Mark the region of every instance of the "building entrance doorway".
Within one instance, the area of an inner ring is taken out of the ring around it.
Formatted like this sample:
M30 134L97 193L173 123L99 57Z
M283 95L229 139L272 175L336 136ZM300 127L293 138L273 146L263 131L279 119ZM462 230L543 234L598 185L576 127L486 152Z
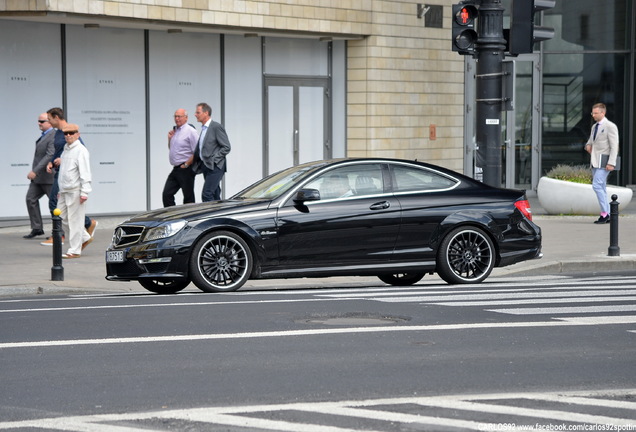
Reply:
M265 124L264 173L267 175L288 167L315 160L332 158L330 121L331 115L329 99L329 80L318 78L305 78L267 77L265 84Z

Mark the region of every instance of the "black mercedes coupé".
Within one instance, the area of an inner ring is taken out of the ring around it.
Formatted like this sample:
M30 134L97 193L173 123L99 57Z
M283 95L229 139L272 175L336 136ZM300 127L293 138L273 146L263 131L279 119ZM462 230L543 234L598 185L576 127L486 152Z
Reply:
M416 161L368 158L364 159L339 159L306 163L272 174L226 200L164 208L137 215L119 225L106 252L106 279L116 281L137 281L149 291L165 294L179 292L192 282L203 292L236 291L250 279L292 278L338 276L376 276L388 284L402 286L417 283L426 273L436 273L449 284L479 283L486 279L494 268L541 257L541 230L532 220L531 210L524 191L494 188L448 169Z

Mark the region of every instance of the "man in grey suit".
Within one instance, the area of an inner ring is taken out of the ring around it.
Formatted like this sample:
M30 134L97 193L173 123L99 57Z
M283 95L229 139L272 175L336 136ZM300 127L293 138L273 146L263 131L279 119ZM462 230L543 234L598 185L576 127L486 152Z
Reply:
M596 123L593 127L588 141L585 146L585 150L591 155L591 165L593 173L593 182L592 186L597 196L601 211L600 216L594 223L597 224L605 224L610 222L609 211L610 213L609 202L607 195L607 179L609 175L616 167L619 148L619 136L617 126L606 118L606 107L603 103L598 103L593 106L591 114ZM607 163L601 167L601 155L608 155Z
M195 154L193 168L196 173L203 173L205 179L202 194L202 202L221 200L221 190L220 183L227 169L226 162L226 156L231 150L231 146L225 130L222 125L211 120L212 109L207 103L201 103L196 106L195 116L202 125L202 128Z
M29 239L44 234L42 218L40 209L39 200L42 196L49 196L53 181L53 174L47 172L46 167L54 152L54 138L55 134L52 126L49 122L47 113L42 113L38 119L38 126L42 134L37 141L32 166L32 170L26 175L30 182L26 197L26 204L30 220L31 232L23 237Z

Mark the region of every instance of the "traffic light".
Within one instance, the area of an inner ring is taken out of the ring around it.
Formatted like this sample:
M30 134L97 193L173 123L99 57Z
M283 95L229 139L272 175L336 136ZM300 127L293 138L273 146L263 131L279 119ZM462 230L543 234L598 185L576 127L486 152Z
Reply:
M475 44L477 38L477 33L475 27L475 22L478 15L478 6L472 1L452 5L452 50L464 54L474 54Z
M541 11L554 8L557 0L512 0L511 9L511 18L510 29L508 33L508 51L514 55L528 53L532 53L534 43L548 40L554 37L554 28L535 25L535 15Z

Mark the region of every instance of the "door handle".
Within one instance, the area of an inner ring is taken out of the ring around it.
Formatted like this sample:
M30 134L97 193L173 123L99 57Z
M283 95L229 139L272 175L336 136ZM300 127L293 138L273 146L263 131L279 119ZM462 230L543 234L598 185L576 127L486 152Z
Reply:
M370 206L370 210L381 210L386 209L390 207L390 203L387 201L382 201L384 202L379 202L374 204Z

